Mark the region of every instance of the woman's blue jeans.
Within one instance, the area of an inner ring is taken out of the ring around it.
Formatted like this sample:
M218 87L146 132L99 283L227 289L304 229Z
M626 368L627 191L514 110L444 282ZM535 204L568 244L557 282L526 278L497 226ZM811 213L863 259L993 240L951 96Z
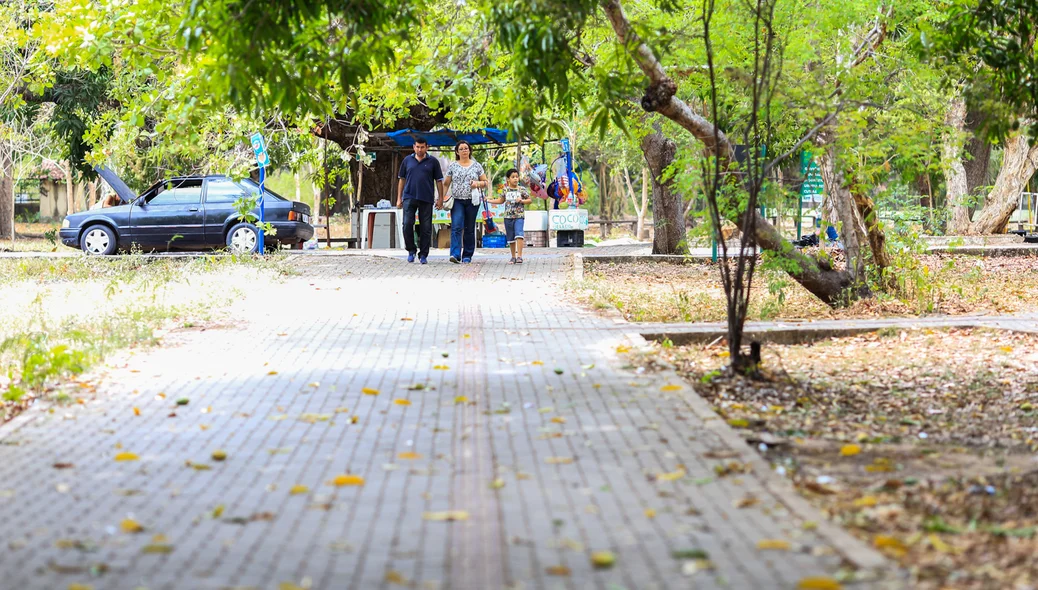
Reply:
M450 255L459 260L473 257L476 242L475 235L475 225L479 207L478 201L475 205L471 200L455 199L451 211L451 238Z

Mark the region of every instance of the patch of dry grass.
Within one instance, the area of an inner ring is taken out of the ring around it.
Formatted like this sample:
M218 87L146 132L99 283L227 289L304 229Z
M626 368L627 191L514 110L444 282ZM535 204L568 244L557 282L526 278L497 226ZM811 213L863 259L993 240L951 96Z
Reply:
M64 248L61 244L57 234L60 227L60 222L46 223L33 223L15 222L15 229L16 239L0 241L0 252L44 252L59 251ZM53 232L54 242L47 238L48 232Z
M791 478L801 493L843 527L910 569L913 589L978 589L1025 588L1038 579L1038 442L1038 336L996 330L897 331L828 340L811 345L765 347L763 380L729 376L718 370L726 361L726 346L672 348L661 352L730 425L741 430L774 466Z
M114 258L0 259L0 298L5 304L0 310L0 423L5 422L40 397L61 398L64 382L120 349L154 342L160 330L180 326L196 326L211 321L221 309L242 296L245 285L253 288L275 280L287 271L287 259L275 256L260 259L227 257L171 259L128 256Z
M897 276L900 287L897 293L881 294L848 307L834 310L821 302L783 272L771 270L759 270L755 277L748 320L832 319L945 314L949 315L1038 312L1038 259L1031 257L986 258L944 255L926 255L916 259L918 266ZM619 310L629 321L668 322L726 321L726 305L717 265L709 262L691 262L683 265L644 263L603 264L590 261L585 263L584 282L572 286L572 290L582 302L595 308Z

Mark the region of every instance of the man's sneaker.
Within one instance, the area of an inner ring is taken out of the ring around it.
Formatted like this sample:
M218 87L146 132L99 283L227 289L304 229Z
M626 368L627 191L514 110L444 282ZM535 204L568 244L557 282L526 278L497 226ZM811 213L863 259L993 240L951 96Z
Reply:
M407 262L409 263L413 263L415 259L416 254L412 252L409 252L407 258Z
M420 264L424 265L428 263L427 258L426 256L422 256L419 258Z
M463 258L462 261L463 263L467 264L471 263L471 258Z
M458 258L452 255L449 260L452 263L458 264L460 261Z

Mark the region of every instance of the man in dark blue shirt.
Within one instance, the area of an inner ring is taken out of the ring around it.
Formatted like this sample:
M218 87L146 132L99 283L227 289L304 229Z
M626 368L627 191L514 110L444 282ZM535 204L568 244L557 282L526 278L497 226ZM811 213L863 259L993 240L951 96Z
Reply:
M404 158L398 172L397 208L403 207L404 225L403 229L405 245L408 252L408 262L413 262L417 252L421 264L426 264L431 241L432 229L432 216L434 201L438 209L443 206L443 176L438 158L428 156L428 144L425 138L415 138L413 149L415 153ZM414 237L414 228L416 212L419 220L419 244L416 248Z

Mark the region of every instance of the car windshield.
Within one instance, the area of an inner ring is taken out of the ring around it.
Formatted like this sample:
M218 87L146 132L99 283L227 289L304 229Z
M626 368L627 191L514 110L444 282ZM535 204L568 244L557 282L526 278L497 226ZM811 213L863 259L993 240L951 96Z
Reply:
M241 180L240 183L251 195L259 195L259 185L250 179L246 178ZM270 190L267 186L264 186L264 192L265 198L273 198L282 201L287 201L289 200Z

